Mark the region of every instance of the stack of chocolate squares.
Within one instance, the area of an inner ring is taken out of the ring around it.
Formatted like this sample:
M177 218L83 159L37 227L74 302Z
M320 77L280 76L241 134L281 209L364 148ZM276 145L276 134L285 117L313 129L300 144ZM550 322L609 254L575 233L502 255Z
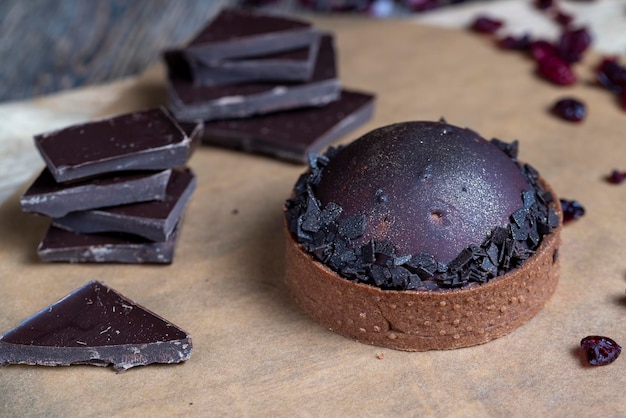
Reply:
M316 30L309 22L277 16L259 14L233 9L224 9L184 48L166 51L163 55L168 71L169 108L183 127L191 129L196 123L203 122L202 142L271 156L304 164L309 152L319 152L330 143L366 122L373 115L374 95L344 89L340 86L333 35Z
M35 136L35 144L47 166L21 198L22 210L52 217L52 222L37 250L42 261L145 263L171 263L182 215L195 187L195 176L190 169L184 167L193 150L192 140L164 108L155 108L72 126Z

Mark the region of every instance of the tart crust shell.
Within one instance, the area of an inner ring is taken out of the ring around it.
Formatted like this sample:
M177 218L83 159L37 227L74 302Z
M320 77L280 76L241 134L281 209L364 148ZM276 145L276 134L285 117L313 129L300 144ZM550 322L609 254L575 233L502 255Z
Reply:
M325 266L303 250L286 227L286 266L285 281L300 308L314 320L327 328L344 336L363 343L400 350L417 351L452 349L482 344L507 334L527 322L540 311L556 289L560 266L558 254L562 221L551 234L545 235L537 251L520 267L481 285L472 285L458 289L445 289L441 291L408 291L382 290L376 287L347 280ZM540 179L541 184L555 196L556 212L562 217L559 201L551 188Z

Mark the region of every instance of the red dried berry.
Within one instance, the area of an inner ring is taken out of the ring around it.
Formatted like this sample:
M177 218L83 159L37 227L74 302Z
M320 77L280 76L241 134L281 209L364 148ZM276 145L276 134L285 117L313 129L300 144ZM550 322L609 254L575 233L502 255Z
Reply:
M565 61L557 56L550 56L539 61L538 72L542 77L558 85L573 85L576 81L576 77L570 65Z
M373 0L336 0L331 2L316 0L299 0L300 5L305 8L311 9L318 12L362 12L367 11Z
M553 7L554 3L553 0L536 0L534 3L535 7L540 10L546 10L552 7Z
M530 52L533 58L538 62L543 60L549 57L556 55L556 48L553 44L548 41L542 40L537 40L530 43Z
M475 32L492 34L494 33L503 26L503 21L495 19L485 16L478 16L472 23L469 28Z
M583 206L578 202L576 200L560 199L560 201L563 213L563 224L567 223L580 218L585 214L585 210Z
M626 112L626 67L619 64L615 58L604 58L596 69L596 75L598 83L610 91L618 95L622 107Z
M560 57L565 61L571 63L577 62L581 60L584 53L589 47L591 45L592 39L590 34L586 27L582 27L577 29L567 29L562 32L557 48L557 51Z
M403 4L413 11L417 12L421 12L438 8L443 5L441 0L403 0Z
M502 38L497 41L498 46L504 49L517 50L525 50L530 48L531 42L530 37L527 33L519 37L509 36Z
M610 175L607 176L606 179L609 183L614 184L620 184L626 180L626 171L613 170Z
M572 15L565 13L561 11L558 11L555 15L553 19L560 25L563 27L566 27L570 25L574 19Z
M604 58L596 69L596 73L598 80L601 85L617 94L621 94L626 84L626 67L619 64L615 58Z
M553 106L551 110L553 114L565 120L573 122L580 122L585 118L586 114L586 108L584 103L574 98L569 97L558 100Z
M581 347L586 353L586 357L588 364L595 366L605 365L611 363L617 359L621 352L621 346L610 338L601 336L587 336L581 340Z

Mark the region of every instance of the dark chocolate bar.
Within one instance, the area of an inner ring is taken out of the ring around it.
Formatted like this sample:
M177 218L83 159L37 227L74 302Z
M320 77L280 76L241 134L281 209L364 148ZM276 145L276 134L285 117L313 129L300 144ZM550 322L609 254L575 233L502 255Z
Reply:
M306 163L308 152L319 152L330 143L360 126L372 117L374 106L374 95L353 91L343 90L340 99L322 107L305 108L242 119L207 122L204 127L203 143L239 149L249 152L256 152L299 163Z
M188 53L197 59L210 64L216 61L231 58L256 56L289 50L310 45L315 39L317 34L310 23L302 20L257 13L252 13L235 9L223 9L213 20L209 22L187 46Z
M190 139L189 157L191 157L201 142L203 133L204 121L198 120L193 123L187 123L184 128L179 124L181 128Z
M168 84L170 109L178 121L191 122L198 120L209 120L246 117L257 114L263 114L275 111L310 106L322 106L338 98L340 93L340 85L338 77L332 35L323 35L313 75L310 81L302 83L256 83L221 86L203 86L194 84L188 77L189 73L181 62L168 63Z
M192 338L183 330L100 282L92 281L77 289L55 303L40 311L0 337L0 365L18 364L51 366L81 364L100 366L113 365L115 371L122 372L132 367L160 363L180 363L189 359L192 351Z
M57 182L62 182L90 177L105 173L135 170L162 170L184 165L190 154L190 140L163 107L93 121L34 136L35 144Z
M171 174L171 170L165 170L157 172L126 173L122 174L118 173L87 180L64 184L57 183L46 167L35 181L21 197L20 202L23 211L37 213L53 217L61 217L70 212L141 202L164 199L168 182Z
M83 234L106 232L121 232L140 236L155 241L163 241L167 239L180 218L192 194L196 184L195 175L188 169L180 170L173 170L166 191L166 195L163 201L153 201L85 211L72 212L63 217L54 219L53 224L58 227Z
M62 229L51 225L39 246L37 251L41 260L47 262L97 263L146 264L171 264L173 260L176 241L180 225L176 226L166 241L156 242L134 235L113 232L104 234L82 234Z
M193 80L197 84L212 86L255 82L306 81L312 77L319 48L319 41L315 41L308 47L265 56L220 61L214 64L208 65L192 57L188 57Z

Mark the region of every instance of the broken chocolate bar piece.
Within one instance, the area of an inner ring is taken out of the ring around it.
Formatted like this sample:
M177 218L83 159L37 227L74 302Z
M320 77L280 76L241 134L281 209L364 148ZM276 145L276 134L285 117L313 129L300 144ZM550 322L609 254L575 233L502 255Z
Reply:
M168 61L168 89L170 109L179 122L194 122L198 120L209 120L246 117L257 114L263 114L275 111L310 106L322 106L337 99L340 93L340 85L338 77L332 35L323 35L313 75L310 81L299 83L256 83L221 86L203 86L194 84L190 79L184 77L189 75L180 61L175 64Z
M195 176L190 169L178 170L173 170L167 186L165 199L161 201L151 201L113 207L76 212L72 212L63 217L54 219L53 224L58 227L81 233L120 232L136 235L155 241L163 241L167 239L178 222L193 192L196 182Z
M173 168L184 165L190 154L190 140L163 107L121 115L72 126L35 136L35 144L56 181L63 182L95 176L104 173L135 170L160 170Z
M343 90L340 99L322 107L305 108L242 119L206 122L204 129L203 143L239 149L249 152L256 152L299 163L306 163L308 152L319 153L322 149L335 140L360 126L372 117L374 106L374 95L353 91Z
M37 213L53 217L62 217L70 212L156 200L164 200L166 193L166 189L172 170L165 170L157 172L150 172L115 174L77 182L64 184L57 183L46 167L22 196L20 202L23 211Z
M179 226L179 224L164 242L155 242L138 236L120 233L92 234L82 234L62 229L51 225L39 246L37 251L41 260L47 262L96 263L149 264L172 264Z
M307 81L312 77L319 48L319 41L315 41L308 47L264 56L227 60L208 65L192 57L188 58L191 70L193 81L198 84L210 86L267 81L267 82L292 81Z
M233 9L224 9L187 45L187 52L197 59L210 64L218 60L240 57L247 57L284 51L307 46L314 42L317 34L310 23L301 20L270 15L254 13Z
M100 366L113 365L115 371L122 372L132 367L160 363L180 363L189 359L192 351L192 338L183 330L100 282L92 281L77 289L68 295L32 316L0 337L0 365L18 364L51 366L81 364Z
M54 219L53 224L58 227L81 233L120 232L136 235L155 241L162 241L167 239L180 218L194 190L196 181L193 173L188 169L173 171L168 183L164 200L138 203L107 208L76 212L72 212L63 217Z

